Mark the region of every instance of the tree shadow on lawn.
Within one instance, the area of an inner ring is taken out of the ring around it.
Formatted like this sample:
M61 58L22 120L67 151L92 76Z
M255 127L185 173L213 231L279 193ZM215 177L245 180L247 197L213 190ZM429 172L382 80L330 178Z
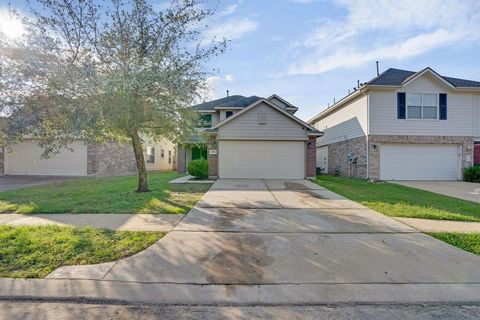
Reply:
M135 192L136 177L122 177L72 180L45 186L22 189L0 193L0 213L140 213L163 214L182 214L188 212L209 188L210 184L174 185L167 182L179 175L170 173L166 174L156 174L149 180L150 186L150 192L140 193Z

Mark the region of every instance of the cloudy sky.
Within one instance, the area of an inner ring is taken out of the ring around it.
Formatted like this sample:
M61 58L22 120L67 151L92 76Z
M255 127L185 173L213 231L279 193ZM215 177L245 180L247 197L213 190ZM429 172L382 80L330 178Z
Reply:
M322 110L331 102L344 96L358 81L365 82L376 75L375 61L380 60L380 72L390 67L416 71L428 66L444 75L480 81L480 0L407 0L397 1L375 0L221 0L211 2L216 8L216 14L208 21L209 29L205 35L204 43L213 37L231 39L227 53L211 62L211 66L220 70L209 79L212 89L211 95L218 98L226 95L226 90L233 94L268 96L275 92L300 108L297 115L304 119L308 119ZM152 0L159 9L166 5L166 1ZM0 0L0 4L7 6L7 0ZM14 2L14 6L21 8L21 2Z

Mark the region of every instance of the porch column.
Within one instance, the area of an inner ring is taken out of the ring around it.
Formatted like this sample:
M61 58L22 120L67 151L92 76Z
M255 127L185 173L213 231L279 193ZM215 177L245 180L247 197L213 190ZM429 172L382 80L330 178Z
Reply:
M186 148L185 150L184 146L178 145L177 152L177 172L180 173L186 173Z

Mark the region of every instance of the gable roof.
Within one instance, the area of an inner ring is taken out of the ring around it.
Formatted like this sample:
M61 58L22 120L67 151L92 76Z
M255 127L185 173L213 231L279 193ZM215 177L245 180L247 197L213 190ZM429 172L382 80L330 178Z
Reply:
M202 103L192 106L193 109L198 110L209 110L214 111L218 108L244 108L257 101L262 98L255 96L247 97L240 95L235 95L231 96L218 99Z
M446 82L451 86L455 88L480 88L480 82L476 81L455 78L443 76L439 74L429 67L428 67L418 72L390 68L378 76L372 79L366 83L366 85L381 86L400 86L404 85L408 82L424 73L428 72L438 77L442 80Z
M323 133L319 131L315 128L309 124L291 114L284 109L280 107L266 99L262 99L258 100L247 107L222 121L213 127L205 130L207 132L214 132L220 127L230 122L238 117L243 114L254 108L262 103L264 103L278 111L294 121L308 129L309 133L315 135L323 135Z
M289 102L282 98L276 94L274 94L267 98L267 100L272 101L270 100L276 99L285 104L287 107L289 109L297 111L298 109L299 108L295 106Z
M328 108L324 110L309 120L308 123L312 123L316 121L321 117L334 111L349 101L357 97L363 93L369 88L379 88L383 87L387 88L396 87L401 87L426 73L429 73L436 77L447 86L455 90L472 90L476 91L480 90L480 82L471 80L462 79L443 76L438 73L431 68L428 67L417 72L392 68L388 69L379 75L375 77L344 97Z

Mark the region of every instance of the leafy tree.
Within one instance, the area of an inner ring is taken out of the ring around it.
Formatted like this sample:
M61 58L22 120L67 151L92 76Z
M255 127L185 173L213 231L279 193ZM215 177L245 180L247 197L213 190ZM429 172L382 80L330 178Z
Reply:
M28 31L23 38L12 41L0 36L0 64L2 71L0 82L0 114L9 119L0 123L3 141L12 143L27 135L39 140L46 156L65 148L74 140L79 138L89 142L101 142L115 140L130 140L134 151L139 177L138 192L148 191L147 176L141 139L157 140L163 137L176 142L182 142L193 133L197 116L188 108L206 87L206 79L209 73L205 66L208 60L226 50L226 39L219 41L213 38L207 46L202 39L202 32L206 27L205 22L213 12L203 7L207 4L200 0L173 0L169 9L157 10L145 0L37 0L35 7L31 6L34 19L23 19Z

